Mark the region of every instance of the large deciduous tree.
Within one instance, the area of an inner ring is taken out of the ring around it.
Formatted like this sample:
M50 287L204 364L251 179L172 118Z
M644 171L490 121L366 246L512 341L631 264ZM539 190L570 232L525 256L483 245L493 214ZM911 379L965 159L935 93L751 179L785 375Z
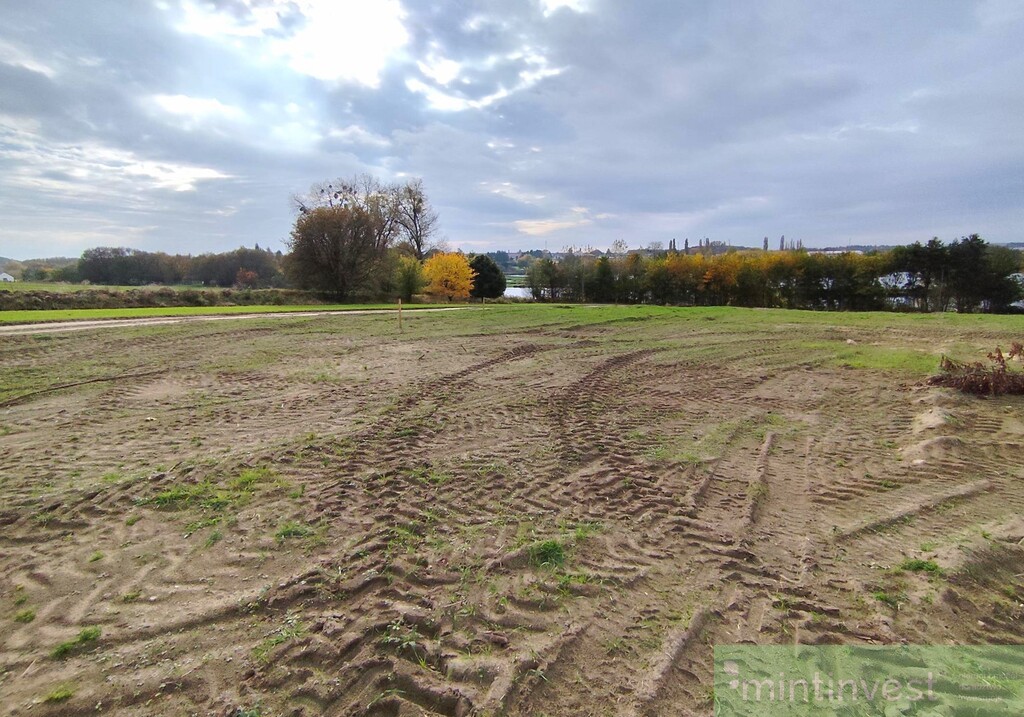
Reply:
M396 220L401 229L402 236L409 244L418 260L423 260L430 246L431 241L437 229L438 215L431 205L425 193L421 180L413 179L396 189L395 200Z
M504 274L493 259L483 253L474 257L470 262L470 267L475 273L473 288L470 295L475 298L498 298L504 294L506 287L506 279Z
M449 302L455 299L464 299L468 297L474 286L474 273L465 256L460 253L437 253L430 257L424 264L423 273L429 283L426 289L427 293L446 297Z
M375 273L384 258L387 245L381 241L380 219L365 208L354 204L343 203L319 206L302 211L297 219L289 241L290 252L286 262L286 271L294 283L300 287L328 292L343 300L371 288Z

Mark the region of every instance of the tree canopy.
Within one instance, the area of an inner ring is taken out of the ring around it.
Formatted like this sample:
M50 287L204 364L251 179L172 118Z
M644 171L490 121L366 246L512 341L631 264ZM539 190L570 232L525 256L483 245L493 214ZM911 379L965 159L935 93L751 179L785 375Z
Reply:
M483 254L478 254L471 259L470 266L475 274L473 286L470 295L475 298L498 298L504 294L506 287L506 279L504 274L493 259Z
M328 292L343 300L372 289L372 282L378 277L377 270L383 262L386 245L382 245L379 218L360 206L340 204L316 207L301 213L297 220L289 241L290 252L286 259L286 272L298 287Z
M468 297L474 286L474 273L469 263L464 255L460 253L447 253L441 252L433 255L425 262L423 272L428 282L426 289L427 293L446 297L449 302L455 299L464 299Z

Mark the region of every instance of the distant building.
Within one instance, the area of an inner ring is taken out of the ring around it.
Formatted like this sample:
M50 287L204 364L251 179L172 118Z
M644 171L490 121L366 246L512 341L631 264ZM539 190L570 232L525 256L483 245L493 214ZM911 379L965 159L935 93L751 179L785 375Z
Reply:
M11 275L7 273L0 273L0 282L14 282L15 278Z

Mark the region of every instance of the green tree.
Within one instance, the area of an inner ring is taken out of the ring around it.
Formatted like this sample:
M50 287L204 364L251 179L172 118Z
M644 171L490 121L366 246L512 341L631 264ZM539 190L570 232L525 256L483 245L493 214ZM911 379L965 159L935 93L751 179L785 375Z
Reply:
M328 292L342 300L350 298L354 294L370 290L375 273L384 258L385 248L379 244L380 227L371 213L356 205L339 204L332 206L320 206L300 212L288 243L290 252L286 260L286 272L298 287Z
M605 303L613 302L615 297L615 279L614 272L609 259L607 256L601 256L596 263L592 294L591 298L593 301Z
M400 298L406 302L410 302L415 294L421 293L426 283L421 262L412 256L400 256L397 261L395 271L395 284Z
M506 277L494 260L486 255L480 254L473 257L469 265L475 273L474 284L470 295L475 298L498 298L504 294L506 287Z

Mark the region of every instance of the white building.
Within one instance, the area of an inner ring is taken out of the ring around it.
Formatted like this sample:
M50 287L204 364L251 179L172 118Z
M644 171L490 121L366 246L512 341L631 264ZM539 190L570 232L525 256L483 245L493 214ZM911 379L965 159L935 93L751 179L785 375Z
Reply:
M15 278L11 275L6 273L0 273L0 282L14 282Z

